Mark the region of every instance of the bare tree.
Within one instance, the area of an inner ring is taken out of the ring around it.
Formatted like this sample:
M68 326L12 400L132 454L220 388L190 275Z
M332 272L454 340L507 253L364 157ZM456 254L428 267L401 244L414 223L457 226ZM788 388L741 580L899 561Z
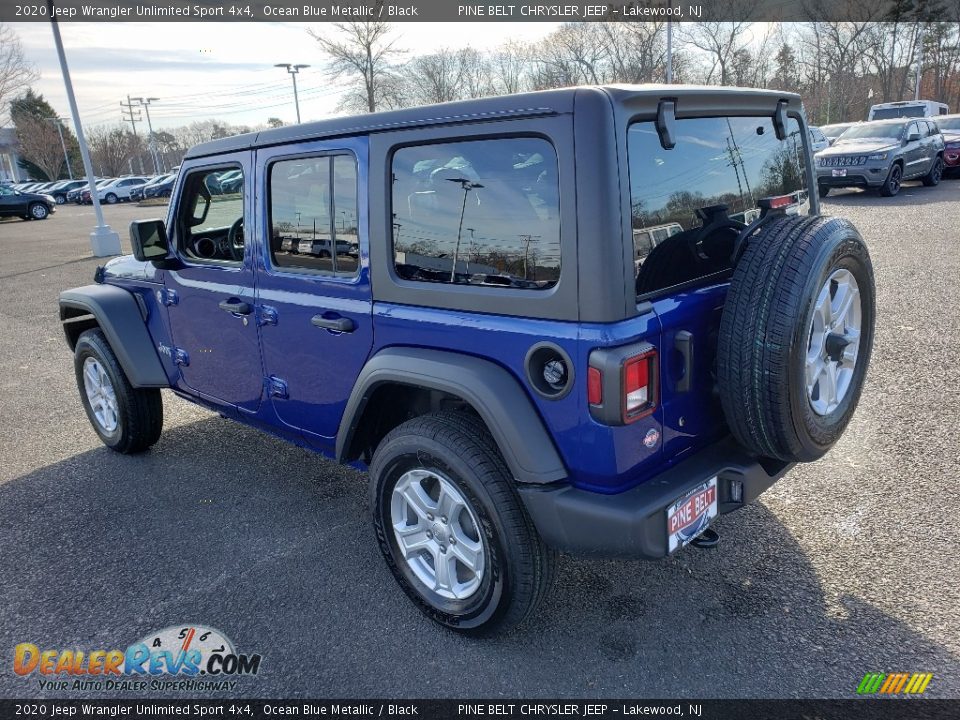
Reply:
M722 85L731 84L734 67L738 62L738 55L742 66L743 53L748 47L750 40L749 31L753 23L748 19L735 22L704 22L681 26L682 30L680 34L684 42L704 53L711 66L704 77L707 83L717 82ZM757 4L751 0L747 0L743 5L746 14L739 14L746 19Z
M19 38L9 25L0 22L0 120L6 116L8 103L12 97L16 95L39 77L34 67L26 59Z
M57 179L65 165L65 161L63 152L56 127L53 123L40 118L27 115L18 117L16 124L19 153L23 159L33 164L43 172L48 179Z
M450 49L442 49L434 53L417 57L410 61L402 70L406 104L417 105L446 102L459 99L463 96L465 69L461 53Z
M666 52L666 24L662 22L614 22L597 24L604 42L609 68L608 74L611 81L623 83L643 83L664 80Z
M536 46L533 72L533 84L538 89L561 87L583 84L600 84L606 80L608 52L601 30L596 23L566 23L552 32Z
M347 109L374 112L379 108L396 105L397 77L391 60L402 54L402 50L396 47L397 38L390 38L393 28L391 24L382 22L332 23L333 33L329 35L311 30L307 31L318 43L331 62L327 73L332 80L342 79L361 80L360 85L347 93L341 105Z
M130 160L139 152L139 139L123 126L97 126L87 132L87 140L93 165L98 173L108 176L118 176L128 172Z
M514 41L509 41L491 53L488 63L489 80L492 94L512 94L521 92L527 89L529 85L529 70L531 63L530 51L528 46Z

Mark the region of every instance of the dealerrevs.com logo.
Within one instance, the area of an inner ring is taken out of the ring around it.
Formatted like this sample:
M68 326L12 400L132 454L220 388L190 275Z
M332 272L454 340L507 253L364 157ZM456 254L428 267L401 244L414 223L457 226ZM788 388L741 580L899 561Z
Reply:
M211 690L233 690L237 684L236 677L258 674L262 658L261 654L242 654L237 652L232 641L218 630L198 625L171 626L148 636L124 649L42 649L34 643L20 643L14 648L13 669L16 674L23 677L36 676L42 690L124 690L147 691L174 690L196 691Z

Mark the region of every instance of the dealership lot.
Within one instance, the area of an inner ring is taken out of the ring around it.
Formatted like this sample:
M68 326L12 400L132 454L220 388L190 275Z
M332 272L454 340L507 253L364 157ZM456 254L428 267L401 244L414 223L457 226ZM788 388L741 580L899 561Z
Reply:
M0 565L0 697L43 696L35 676L20 678L12 672L13 646L27 641L46 649L120 649L167 626L201 624L222 630L242 652L264 656L259 676L239 678L231 695L254 697L611 696L629 697L852 696L865 672L931 672L930 697L960 696L960 569L954 525L960 510L960 248L956 241L960 180L947 180L935 189L909 183L895 199L858 192L838 192L824 201L825 212L852 218L868 241L877 275L878 334L866 391L850 431L824 460L795 469L757 504L717 522L722 541L717 551L688 550L656 564L561 559L554 591L535 620L506 638L469 641L430 624L398 591L379 554L366 516L365 476L165 395L165 432L157 446L140 457L121 457L102 447L82 411L56 311L59 290L90 282L98 261L90 258L86 234L94 224L92 207L63 206L46 222L0 222L0 341L5 361L0 383L0 526L6 529ZM123 235L130 220L161 215L165 208L105 207L108 221Z

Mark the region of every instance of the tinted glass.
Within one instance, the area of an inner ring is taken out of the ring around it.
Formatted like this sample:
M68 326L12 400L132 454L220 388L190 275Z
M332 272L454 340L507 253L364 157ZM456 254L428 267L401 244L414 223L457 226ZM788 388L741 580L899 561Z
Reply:
M948 119L939 119L935 122L941 130L960 130L960 118L952 118Z
M843 133L840 139L844 141L852 139L871 138L881 138L898 139L903 134L905 125L901 123L864 123L852 127Z
M702 233L705 228L712 227L725 215L741 227L759 217L758 201L765 197L794 194L798 203L806 202L805 149L797 120L789 119L786 140L777 139L771 117L733 117L676 120L676 147L663 149L653 122L635 122L628 131L628 145L633 231L638 293L645 294L730 269L729 259L738 230L727 223L727 227Z
M876 120L889 119L901 117L922 117L926 114L924 106L907 106L905 107L881 108L874 110L872 119Z
M551 144L539 138L511 138L445 143L402 148L393 157L393 231L396 271L401 278L421 281L535 289L551 288L558 282L560 271L559 189L556 154Z
M351 276L358 272L359 258L356 164L353 156L339 155L297 159L277 162L270 168L271 256L275 267L334 273Z

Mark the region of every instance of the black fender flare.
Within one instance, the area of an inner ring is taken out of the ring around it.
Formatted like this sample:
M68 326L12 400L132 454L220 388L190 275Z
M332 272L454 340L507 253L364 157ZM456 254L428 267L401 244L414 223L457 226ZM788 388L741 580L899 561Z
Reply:
M66 324L91 314L105 335L132 386L139 388L160 388L169 386L168 378L146 326L146 310L128 290L116 286L99 284L80 287L61 292L59 298L60 316L71 351L74 343Z
M341 462L348 460L345 456L368 401L378 386L386 384L400 384L441 391L460 397L474 408L489 429L515 479L521 482L543 484L565 479L567 472L555 446L540 417L525 391L509 372L493 362L472 356L453 352L423 348L393 347L381 351L368 360L357 380L346 406L337 436L336 459Z

